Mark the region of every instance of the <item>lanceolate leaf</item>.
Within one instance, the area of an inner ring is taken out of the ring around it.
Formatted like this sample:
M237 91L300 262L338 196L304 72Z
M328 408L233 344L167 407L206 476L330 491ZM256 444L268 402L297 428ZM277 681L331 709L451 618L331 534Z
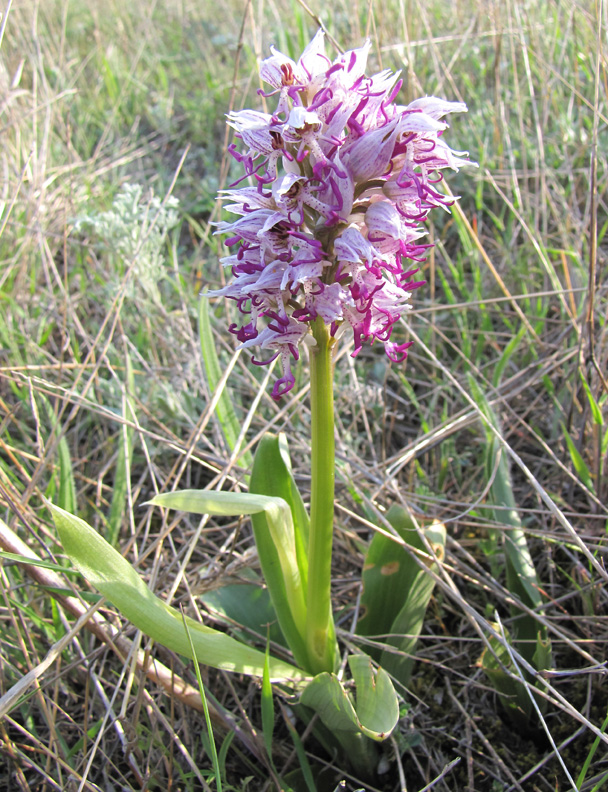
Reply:
M114 604L121 613L148 636L180 654L192 658L192 653L181 614L154 595L129 562L84 521L53 505L49 505L64 549L74 564L88 581ZM190 618L185 618L198 661L215 668L262 677L266 655L220 632L204 626ZM299 680L306 677L306 673L286 663L270 657L270 677L275 680Z
M487 477L490 482L489 499L495 507L492 511L494 522L504 527L504 548L507 589L530 609L541 610L543 601L536 572L528 546L526 536L519 515L512 487L507 455L496 435L487 425L486 430L487 443L485 464ZM550 662L550 646L546 629L535 617L524 612L515 605L510 608L514 618L512 629L517 649L528 662L534 663L535 657ZM480 389L474 384L476 399L491 426L498 432L500 428L497 418Z
M255 456L250 482L250 492L281 500L289 508L290 520L275 530L265 511L251 516L261 567L281 628L297 662L303 667L308 667L308 657L305 638L306 622L307 552L309 519L292 475L285 438L266 434L259 443ZM294 609L291 601L289 589L290 582L286 574L294 577L299 587L298 597L302 599L302 608ZM289 553L289 564L281 563L281 556L287 549Z
M434 580L415 559L413 553L385 535L376 534L372 540L367 554L362 577L364 587L361 603L365 612L357 626L357 633L371 637L378 636L378 642L393 648L384 650L379 647L369 651L383 667L404 685L408 682L414 660L412 655L423 624L425 615L434 587ZM392 506L386 517L409 547L429 555L421 533L430 544L439 559L443 559L446 536L445 526L437 523L421 529L419 534L407 512L399 506Z
M282 433L277 436L267 433L261 440L257 448L250 483L250 492L283 499L289 505L292 516L298 566L305 590L307 583L307 557L309 526L309 517L298 489L293 477L286 436Z
M287 504L281 503L280 499L247 493L206 490L180 490L174 492L164 493L156 496L148 503L155 505L195 514L207 514L217 516L229 516L250 515L266 510L272 514L274 519L279 519L279 514L289 512Z
M479 661L480 666L499 695L502 702L514 723L524 730L529 726L530 718L533 712L533 705L524 683L518 679L506 646L493 636L489 638L490 648L485 648ZM505 637L507 641L511 640L510 636L505 631Z
M204 490L185 490L156 496L150 503L192 513L225 516L251 515L262 569L277 615L281 629L296 660L303 668L307 668L307 655L305 645L306 606L296 550L294 527L290 507L284 499L260 494L223 492Z
M225 617L234 624L242 626L246 630L246 634L250 637L252 631L256 633L263 639L286 646L285 639L279 627L276 614L267 588L259 582L242 582L223 586L204 592L200 597L200 601L213 612Z
M494 520L507 528L504 537L504 548L506 564L506 581L508 590L530 608L541 609L543 602L536 573L516 506L512 490L508 467L503 449L498 450L497 440L494 446L496 452L502 454L490 492L491 498L498 508L494 509ZM517 648L528 661L532 663L536 652L536 641L548 641L547 630L535 617L526 614L514 605L511 610L514 619L513 631L518 641Z

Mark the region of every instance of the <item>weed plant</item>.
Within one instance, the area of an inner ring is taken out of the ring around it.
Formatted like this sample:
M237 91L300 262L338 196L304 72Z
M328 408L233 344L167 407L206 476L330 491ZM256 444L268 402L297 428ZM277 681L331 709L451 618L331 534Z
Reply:
M256 62L272 44L296 58L321 22L345 50L372 38L371 69L401 69L406 79L401 103L426 94L466 102L470 110L450 131L450 144L481 164L449 179L460 201L429 228L434 247L400 341L415 340L405 365L389 365L380 349L364 349L356 360L341 348L336 367L338 484L332 596L341 646L355 647L363 553L391 503L407 504L417 516L442 520L448 531L446 554L417 649L411 682L402 695L400 724L384 755L375 790L599 790L608 778L605 554L608 492L607 78L606 3L522 0L334 2L230 0L220 8L212 3L27 0L5 5L0 33L0 547L0 788L10 790L270 790L298 767L306 785L311 765L327 764L328 789L362 786L319 747L308 729L295 731L290 702L243 678L203 668L201 680L217 752L207 731L195 668L183 658L147 640L69 573L44 498L86 519L135 565L155 592L197 620L233 629L214 605L213 591L226 582L250 583L258 568L247 521L166 516L141 505L163 490L246 485L250 451L264 431L288 431L296 479L304 492L310 452L307 361L302 359L292 394L277 405L262 379L279 375L252 367L224 331L235 306L214 302L210 316L221 374L232 366L228 382L247 444L237 459L225 437L204 371L197 327L201 287L221 287L220 246L210 225L222 217L216 191L231 181L224 114L231 108L259 106ZM491 637L502 654L522 612L551 641L553 669L536 688L543 701L537 716L516 729L482 665ZM509 579L505 542L514 523L500 517L492 484L503 463L487 464L491 436L483 408L491 408L517 511L517 536L525 536L544 607L528 610ZM14 555L36 558L43 566L18 563Z

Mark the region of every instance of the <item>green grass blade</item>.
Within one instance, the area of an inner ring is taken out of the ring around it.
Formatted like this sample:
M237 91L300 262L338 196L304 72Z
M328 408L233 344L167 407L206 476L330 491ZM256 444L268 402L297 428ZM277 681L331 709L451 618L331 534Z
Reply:
M226 777L226 761L229 749L235 736L235 732L233 731L227 734L223 741L219 751L218 760L220 771L220 777Z
M93 740L97 735L104 724L104 719L100 717L92 726L87 729L86 735L84 735L70 747L67 754L69 759L73 758L80 751L81 751L84 745L87 740Z
M591 391L590 387L585 378L582 371L579 371L580 376L583 387L586 393L593 417L593 422L598 425L604 425L605 421L603 416L602 407L596 400ZM600 400L600 402L605 403L606 399L605 395Z
M577 787L581 789L592 762L594 756L600 743L600 737L597 735L594 741L590 748L587 756L579 774L577 781ZM601 730L603 735L608 727L608 714L602 725ZM606 775L594 789L599 789L601 784L608 779L608 775Z
M595 494L595 487L590 470L576 446L564 424L560 422L574 469L580 480L589 491Z
M591 789L591 792L599 792L599 791L608 781L608 772L606 772L601 778L597 784Z
M317 787L305 749L301 739L295 727L291 722L289 716L285 716L284 721L289 731L295 748L302 775L308 792L317 792Z
M264 673L262 679L261 708L263 737L266 751L271 763L273 754L272 748L275 716L274 715L273 694L270 680L269 663L270 654L269 651L269 645L267 642L266 655L266 660L264 666Z
M63 567L54 563L9 552L0 551L0 557L13 562L49 569L64 574L79 574L78 570Z
M204 293L199 300L199 337L204 366L210 391L214 393L222 376L222 371L217 354L210 320L209 301ZM216 412L227 443L231 451L236 451L241 428L228 389L225 387L216 405ZM240 456L239 466L246 468L250 467L253 460L249 451Z
M195 659L194 663L197 680L206 723L212 762L218 792L221 792L222 786L220 767L213 731L206 694L200 670L199 664ZM193 657L196 657L195 649L192 638L185 615L182 611L183 624L190 646ZM264 674L269 673L268 668L268 656L264 668Z
M62 433L55 414L48 399L41 393L38 393L36 398L41 400L47 414L51 426L55 433L59 434L59 439L57 445L57 449L59 465L59 477L58 500L61 508L71 513L77 513L77 504L76 491L70 452L66 438Z
M498 362L495 367L492 379L492 383L494 387L497 387L501 380L504 372L509 362L513 356L523 338L527 336L527 329L525 325L522 325L517 333L510 341L505 348Z
M126 424L134 418L133 407L128 396L135 393L133 369L130 358L127 354L126 361L126 394L123 399L123 418L125 422L120 427L118 457L114 479L112 497L108 519L107 540L113 547L117 544L127 503L128 490L133 451L133 428Z

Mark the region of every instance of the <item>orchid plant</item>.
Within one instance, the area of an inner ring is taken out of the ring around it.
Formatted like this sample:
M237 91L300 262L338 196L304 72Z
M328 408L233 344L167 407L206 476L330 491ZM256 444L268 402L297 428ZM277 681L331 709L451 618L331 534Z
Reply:
M221 196L236 219L217 224L231 250L221 263L233 276L224 288L206 294L235 301L240 319L228 328L246 350L257 348L252 363L263 366L278 358L282 369L271 394L278 401L295 386L292 366L305 346L309 352L312 435L310 509L309 514L293 480L285 438L268 435L261 442L253 462L248 492L185 491L157 495L152 504L203 514L251 516L262 573L282 638L294 662L270 658L270 676L299 690L301 703L315 710L344 747L367 736L379 741L389 735L398 720L398 702L388 673L405 685L411 668L411 654L434 583L428 571L442 556L446 533L442 525L414 528L404 509L394 508L387 516L395 535L378 533L367 550L360 635L392 634L387 647L348 657L356 688L354 704L338 669L337 641L332 612L330 579L334 517L334 440L333 359L340 339L352 344L353 357L369 342L382 344L389 359L402 363L412 342L396 340L396 327L410 308L411 293L424 283L416 278L429 246L423 224L432 208L448 208L453 199L441 191L442 171L469 164L466 153L452 151L443 140L447 114L466 111L466 105L427 96L404 106L395 103L403 81L388 69L369 77L365 73L370 44L329 59L322 30L317 33L297 62L275 50L260 65L260 76L270 89L262 96L276 104L272 113L247 109L227 115L238 141L229 150L242 169L239 177ZM146 634L190 656L180 615L153 596L130 565L83 521L52 507L65 549L86 577ZM263 652L191 620L196 659L214 666L261 676L266 663Z

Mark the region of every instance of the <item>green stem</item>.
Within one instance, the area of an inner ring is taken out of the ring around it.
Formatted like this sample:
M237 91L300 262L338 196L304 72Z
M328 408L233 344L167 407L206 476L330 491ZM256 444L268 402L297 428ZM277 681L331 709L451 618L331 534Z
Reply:
M321 319L317 318L312 326L316 344L311 353L311 421L312 427L311 494L311 505L308 559L308 581L306 635L309 656L310 670L315 673L334 670L336 651L335 632L331 604L331 563L333 532L335 464L333 385L333 367L329 332Z

